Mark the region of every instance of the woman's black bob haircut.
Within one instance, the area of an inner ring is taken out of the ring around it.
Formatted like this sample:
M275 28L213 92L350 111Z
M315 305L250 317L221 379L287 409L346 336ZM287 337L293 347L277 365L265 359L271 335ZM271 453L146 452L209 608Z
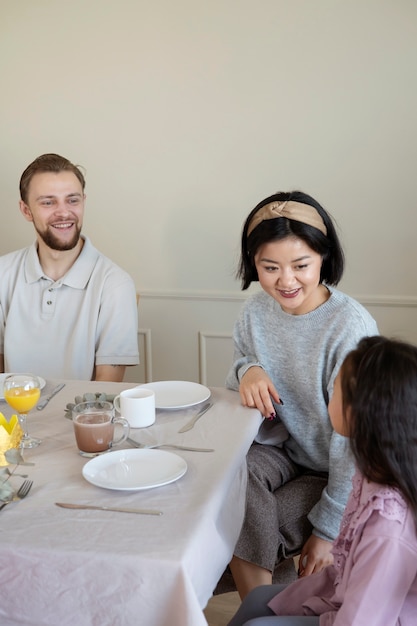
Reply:
M277 241L290 237L296 237L302 240L323 259L320 276L320 281L330 285L337 285L342 277L344 269L344 254L331 217L325 210L314 198L300 191L279 192L263 200L251 211L246 220L243 228L241 244L241 256L237 273L237 277L241 279L243 290L247 289L252 281L259 281L254 259L257 252L262 245L273 241ZM289 200L313 206L322 218L327 230L327 236L315 227L290 219L282 217L266 220L257 225L248 237L246 232L254 214L265 205L275 201L281 202Z

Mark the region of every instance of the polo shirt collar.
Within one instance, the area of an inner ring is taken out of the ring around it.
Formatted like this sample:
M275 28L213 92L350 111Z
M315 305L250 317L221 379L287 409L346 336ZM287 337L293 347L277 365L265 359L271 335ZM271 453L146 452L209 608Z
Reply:
M99 257L99 252L92 245L88 237L82 236L84 243L82 250L75 262L69 270L58 282L73 288L84 289L88 282L95 265ZM35 241L28 249L25 265L25 275L28 283L32 283L42 279L52 280L43 272L39 259L37 249L37 244Z

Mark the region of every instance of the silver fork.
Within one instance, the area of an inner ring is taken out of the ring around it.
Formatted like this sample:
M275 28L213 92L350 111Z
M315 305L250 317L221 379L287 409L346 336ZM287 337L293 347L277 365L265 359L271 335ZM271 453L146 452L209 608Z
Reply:
M185 446L167 443L165 444L159 444L149 445L143 444L132 439L128 437L127 441L136 447L142 449L170 448L175 449L187 451L204 452L213 452L214 449L195 447Z
M1 511L4 507L12 502L21 500L27 496L31 489L33 484L33 481L29 480L25 480L17 492L12 498L11 500L4 502L0 505L0 509Z

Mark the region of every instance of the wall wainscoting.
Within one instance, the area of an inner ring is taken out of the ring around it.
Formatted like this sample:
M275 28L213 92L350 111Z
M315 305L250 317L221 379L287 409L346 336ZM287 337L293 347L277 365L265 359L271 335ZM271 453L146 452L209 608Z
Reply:
M233 355L233 326L242 305L248 294L234 293L162 293L141 292L139 306L139 321L138 340L141 362L139 366L128 368L125 377L126 381L142 383L160 380L185 380L199 382L208 386L223 386ZM377 321L381 334L406 340L417 345L417 297L371 296L356 296L352 296L366 307Z

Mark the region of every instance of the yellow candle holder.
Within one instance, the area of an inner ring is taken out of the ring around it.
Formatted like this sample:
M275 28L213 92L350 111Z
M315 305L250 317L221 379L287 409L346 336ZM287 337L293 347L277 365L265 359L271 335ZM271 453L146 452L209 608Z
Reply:
M0 466L7 466L8 463L5 457L5 452L10 449L19 448L20 442L22 438L23 434L17 415L13 415L8 422L1 412L0 415Z

